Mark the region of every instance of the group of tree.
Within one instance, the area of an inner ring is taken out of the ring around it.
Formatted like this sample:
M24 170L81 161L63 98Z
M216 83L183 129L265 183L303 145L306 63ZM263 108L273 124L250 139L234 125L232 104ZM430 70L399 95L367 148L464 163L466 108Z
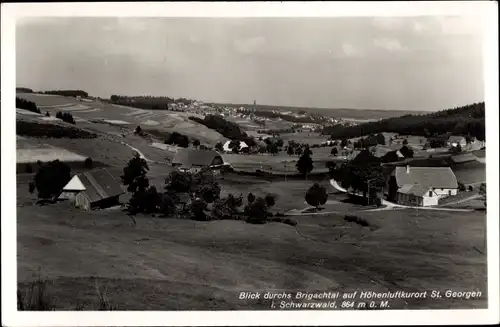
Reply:
M174 145L185 148L189 147L190 141L188 137L188 136L181 134L177 132L173 132L173 133L169 135L169 137L165 140L165 144Z
M57 95L71 97L78 97L76 96L84 97L88 97L88 93L82 90L51 90L42 92L40 92L44 94Z
M76 123L73 117L70 113L65 112L63 113L59 111L59 112L56 113L56 118L63 120L65 122L73 124L77 124Z
M31 101L16 97L16 108L27 110L33 112L38 113L40 114L41 112L37 107L35 103Z
M37 195L39 199L52 199L59 195L64 186L68 183L71 178L71 168L64 163L56 160L45 163L37 161L38 169L34 177L33 181L29 183L29 188L30 194L37 190Z
M383 189L385 182L381 160L373 155L366 149L364 149L352 160L345 163L338 167L333 174L335 179L340 180L341 186L347 189L351 189L353 193L362 192L366 200L368 195L370 199L374 200L378 199L378 194Z
M190 116L189 119L205 126L216 131L222 135L226 138L236 141L242 141L246 143L249 147L255 146L256 144L253 138L248 136L247 134L241 131L240 126L236 123L225 120L222 116L218 115L206 115L204 119L198 117Z
M455 135L470 135L482 141L485 141L485 103L481 102L452 109L444 110L424 115L406 115L399 117L383 119L379 121L365 123L353 126L348 126L336 125L325 128L322 133L331 135L332 138L349 138L385 132L391 132L410 135L422 135L426 137L434 137L449 132Z
M29 88L23 87L16 87L16 93L33 93L33 90Z
M250 193L247 198L248 202L243 211L239 208L243 205L243 195L235 196L230 194L225 197L220 197L221 187L211 171L205 169L195 173L172 171L165 180L163 192L158 191L155 187L150 185L147 175L149 168L146 161L137 154L128 162L120 179L132 195L128 203L127 209L132 216L139 213L150 214L161 214L165 216L189 216L197 220L226 219L242 219L252 223L264 223L270 215L269 210L275 203L276 197L269 194L264 197L256 197ZM211 210L208 209L211 204Z
M131 96L111 95L110 100L113 104L125 105L142 109L159 110L169 110L169 105L174 104L190 105L194 101L189 99L183 98L174 98L163 96L158 97L154 96Z
M310 154L308 155L312 155L312 151L310 149L309 145L304 143L299 143L295 141L291 140L288 143L286 150L287 154L291 156L293 155L302 156L304 152L306 148Z
M379 145L384 145L386 144L384 135L381 133L377 133L379 134L373 134L368 136L364 138L361 138L355 142L354 143L354 148L361 149L367 148L373 146Z

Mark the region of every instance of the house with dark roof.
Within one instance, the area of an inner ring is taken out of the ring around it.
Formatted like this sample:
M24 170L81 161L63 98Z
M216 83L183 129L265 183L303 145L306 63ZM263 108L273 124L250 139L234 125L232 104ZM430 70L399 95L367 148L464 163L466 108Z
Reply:
M82 208L86 210L91 210L97 208L105 208L120 204L119 203L119 196L124 193L119 182L109 173L109 171L103 168L78 174L71 179L63 189L59 199L63 199L70 200L71 203L74 203L75 207Z
M172 161L172 166L175 167L181 171L194 173L199 171L204 168L216 170L224 165L224 161L222 157L218 152L214 150L180 149L176 154Z
M406 167L395 167L387 177L385 190L387 190L389 199L404 202L413 201L417 205L425 206L430 205L435 205L440 198L456 195L458 190L458 184L457 179L450 167L411 167L407 165Z

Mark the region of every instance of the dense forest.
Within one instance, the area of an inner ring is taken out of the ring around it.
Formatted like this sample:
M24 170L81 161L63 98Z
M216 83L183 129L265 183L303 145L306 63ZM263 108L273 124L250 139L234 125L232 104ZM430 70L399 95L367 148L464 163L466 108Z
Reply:
M28 110L32 112L38 113L40 114L41 113L34 102L30 101L20 98L16 97L16 108Z
M88 93L82 90L52 90L48 91L41 92L39 93L54 95L66 96L75 97L79 96L82 97L88 97Z
M129 96L111 95L110 99L112 103L120 105L124 105L142 109L157 110L168 110L168 104L179 104L188 105L194 101L189 99L183 98L178 98L176 99L168 97L163 96L159 97L147 96Z
M420 135L428 137L435 137L442 134L449 133L459 135L469 135L483 141L485 140L485 103L482 102L423 115L406 115L399 117L385 119L375 122L370 122L361 124L354 126L347 126L337 125L323 128L322 134L330 135L332 139L350 138L374 134L384 132L391 132L409 135Z
M232 140L244 141L248 146L252 146L256 144L252 137L248 137L246 133L242 132L238 124L225 120L222 116L216 115L208 115L203 119L192 116L189 119L196 122L206 126L211 129L215 130L225 137Z
M29 88L21 87L17 87L16 89L16 93L33 93L33 90Z

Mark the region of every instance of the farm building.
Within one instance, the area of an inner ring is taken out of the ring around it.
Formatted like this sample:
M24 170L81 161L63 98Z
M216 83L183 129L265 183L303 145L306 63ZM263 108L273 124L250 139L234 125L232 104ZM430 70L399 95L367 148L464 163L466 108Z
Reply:
M448 142L448 146L453 147L457 147L459 144L460 146L461 147L465 147L467 143L466 140L466 138L462 136L453 136L453 135L449 137Z
M401 204L413 206L428 206L437 205L439 198L438 194L434 191L432 187L426 189L419 184L407 184L399 188L397 194L397 203Z
M226 141L226 142L223 146L223 150L226 152L232 152L232 148L233 144L231 143L236 143L237 141L236 142L232 141ZM245 148L248 148L248 146L245 142L241 141L239 141L239 146L238 150L241 151Z
M104 208L119 204L119 196L124 193L118 181L105 169L99 169L92 171L82 173L74 176L63 189L59 199L66 199L74 203L76 207L88 210L96 208Z
M186 172L190 172L194 173L199 171L204 168L214 169L219 168L224 165L224 161L221 155L217 151L211 150L182 149L181 149L176 153L176 155L172 161L172 165L181 171Z
M457 178L450 167L411 167L407 165L406 167L395 167L386 179L386 185L385 189L390 200L398 200L406 201L418 197L417 205L432 205L437 203L437 199L425 199L433 197L441 198L457 194L458 186Z

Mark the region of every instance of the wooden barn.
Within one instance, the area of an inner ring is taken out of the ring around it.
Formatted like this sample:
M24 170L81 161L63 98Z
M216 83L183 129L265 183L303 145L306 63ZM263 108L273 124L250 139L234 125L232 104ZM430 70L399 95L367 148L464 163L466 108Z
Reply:
M71 201L78 208L82 208L86 210L90 210L98 208L105 208L120 204L119 203L119 196L124 193L119 182L105 169L99 169L75 175L63 189L59 199L66 199Z

